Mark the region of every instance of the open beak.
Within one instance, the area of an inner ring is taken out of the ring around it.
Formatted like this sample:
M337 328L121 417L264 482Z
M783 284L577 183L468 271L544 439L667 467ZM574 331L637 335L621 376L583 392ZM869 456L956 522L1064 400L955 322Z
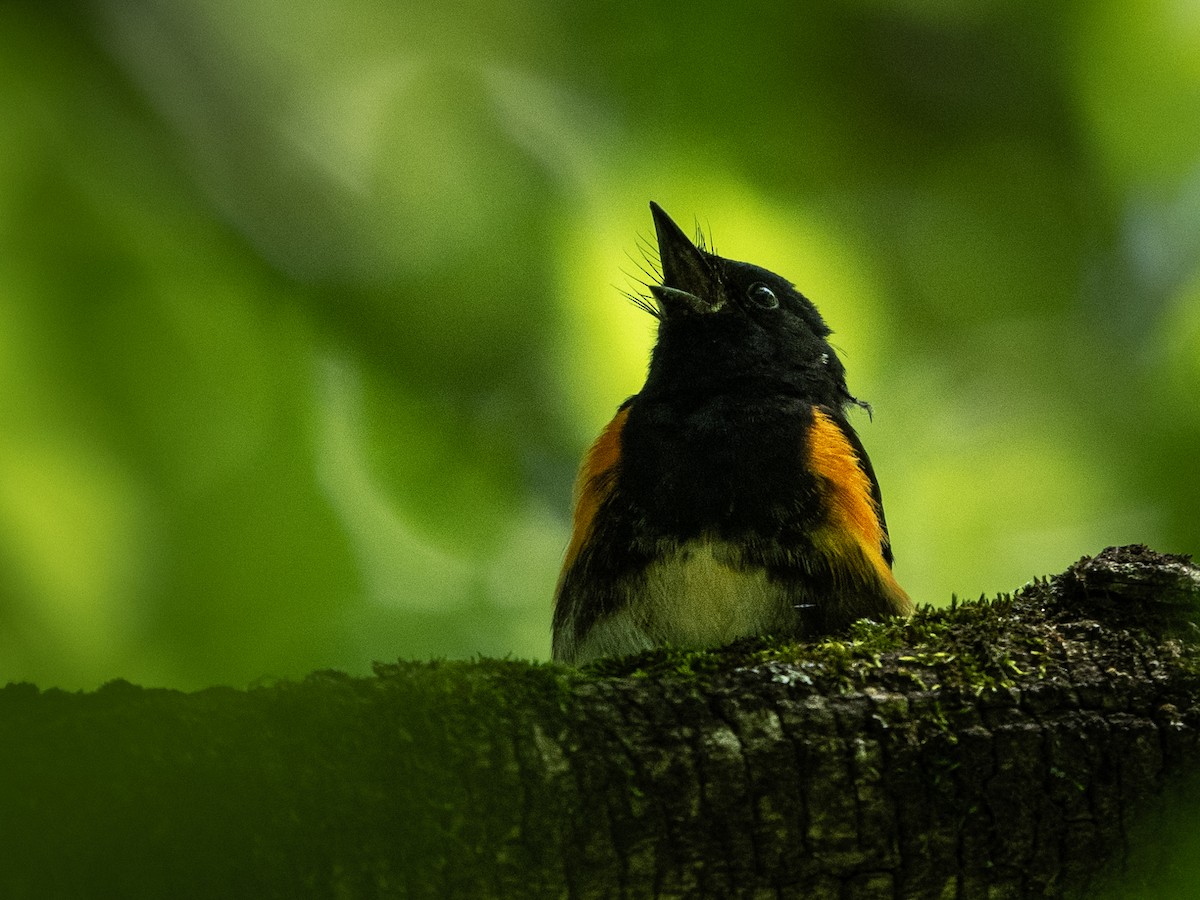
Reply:
M723 305L712 265L701 252L659 205L651 201L650 206L654 220L663 275L663 285L651 285L650 290L658 302L664 316L669 317L680 312L707 314L717 311Z

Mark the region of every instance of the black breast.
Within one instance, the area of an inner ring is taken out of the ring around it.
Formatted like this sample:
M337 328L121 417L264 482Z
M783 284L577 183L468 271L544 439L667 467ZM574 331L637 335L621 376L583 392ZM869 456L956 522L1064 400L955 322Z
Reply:
M806 434L812 419L812 406L798 398L776 395L753 397L708 394L689 403L678 395L662 400L644 395L634 398L622 437L620 491L646 530L685 540L705 533L728 539L750 535L796 543L817 517L816 482L805 470Z

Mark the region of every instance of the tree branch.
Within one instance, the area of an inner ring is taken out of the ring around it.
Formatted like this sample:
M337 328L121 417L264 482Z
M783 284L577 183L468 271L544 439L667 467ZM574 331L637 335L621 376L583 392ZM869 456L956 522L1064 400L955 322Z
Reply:
M1200 717L1200 572L1186 560L1132 547L1108 551L1008 597L919 612L906 622L859 623L846 638L807 645L748 640L716 652L655 651L580 672L557 666L495 660L384 664L370 680L320 672L303 681L241 691L219 688L188 694L115 683L85 695L12 684L0 692L0 895L7 897L99 896L406 897L1013 897L1078 894L1094 887L1101 864L1126 852L1131 827L1151 796L1197 770Z

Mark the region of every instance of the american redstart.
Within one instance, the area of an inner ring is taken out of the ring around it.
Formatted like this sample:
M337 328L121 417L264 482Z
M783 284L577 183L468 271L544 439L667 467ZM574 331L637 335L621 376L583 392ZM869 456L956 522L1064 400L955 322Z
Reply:
M660 321L644 388L625 401L585 457L576 484L573 530L557 588L553 624L553 657L574 664L660 646L709 647L746 636L772 634L805 638L835 632L857 619L909 614L913 603L893 578L891 548L877 480L870 461L846 414L849 405L867 407L848 392L843 364L827 340L831 332L814 305L785 279L758 266L726 259L695 245L656 203L651 203L663 279L640 304Z

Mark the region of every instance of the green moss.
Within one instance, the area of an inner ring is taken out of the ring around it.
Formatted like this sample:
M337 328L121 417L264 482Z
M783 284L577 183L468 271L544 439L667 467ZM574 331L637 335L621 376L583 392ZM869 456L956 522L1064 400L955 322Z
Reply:
M1043 684L1071 692L1079 661L1069 656L1069 647L1084 645L1101 671L1122 671L1138 667L1142 649L1155 648L1155 655L1187 674L1200 674L1200 582L1191 566L1135 547L1110 550L1095 559L1085 559L1058 577L1034 580L1015 593L963 602L953 597L948 607L922 606L910 618L857 622L841 634L810 642L771 636L745 638L715 649L659 648L623 658L603 659L582 669L577 678L695 679L701 684L714 680L768 674L813 693L829 695L872 690L876 699L920 690L937 696L982 697ZM1183 600L1172 602L1170 618L1162 615L1161 591L1183 593ZM1167 565L1162 589L1155 575L1164 559Z
M894 690L964 690L976 694L1010 688L1020 679L1042 674L1060 661L1044 611L1046 584L1033 584L1016 598L1010 595L970 602L955 601L947 608L920 607L910 618L876 622L865 620L855 623L843 635L807 642L767 636L741 639L721 648L702 650L665 647L626 657L600 660L583 669L587 676L603 678L702 678L773 664L800 667L804 681L819 691L847 692L872 687Z

